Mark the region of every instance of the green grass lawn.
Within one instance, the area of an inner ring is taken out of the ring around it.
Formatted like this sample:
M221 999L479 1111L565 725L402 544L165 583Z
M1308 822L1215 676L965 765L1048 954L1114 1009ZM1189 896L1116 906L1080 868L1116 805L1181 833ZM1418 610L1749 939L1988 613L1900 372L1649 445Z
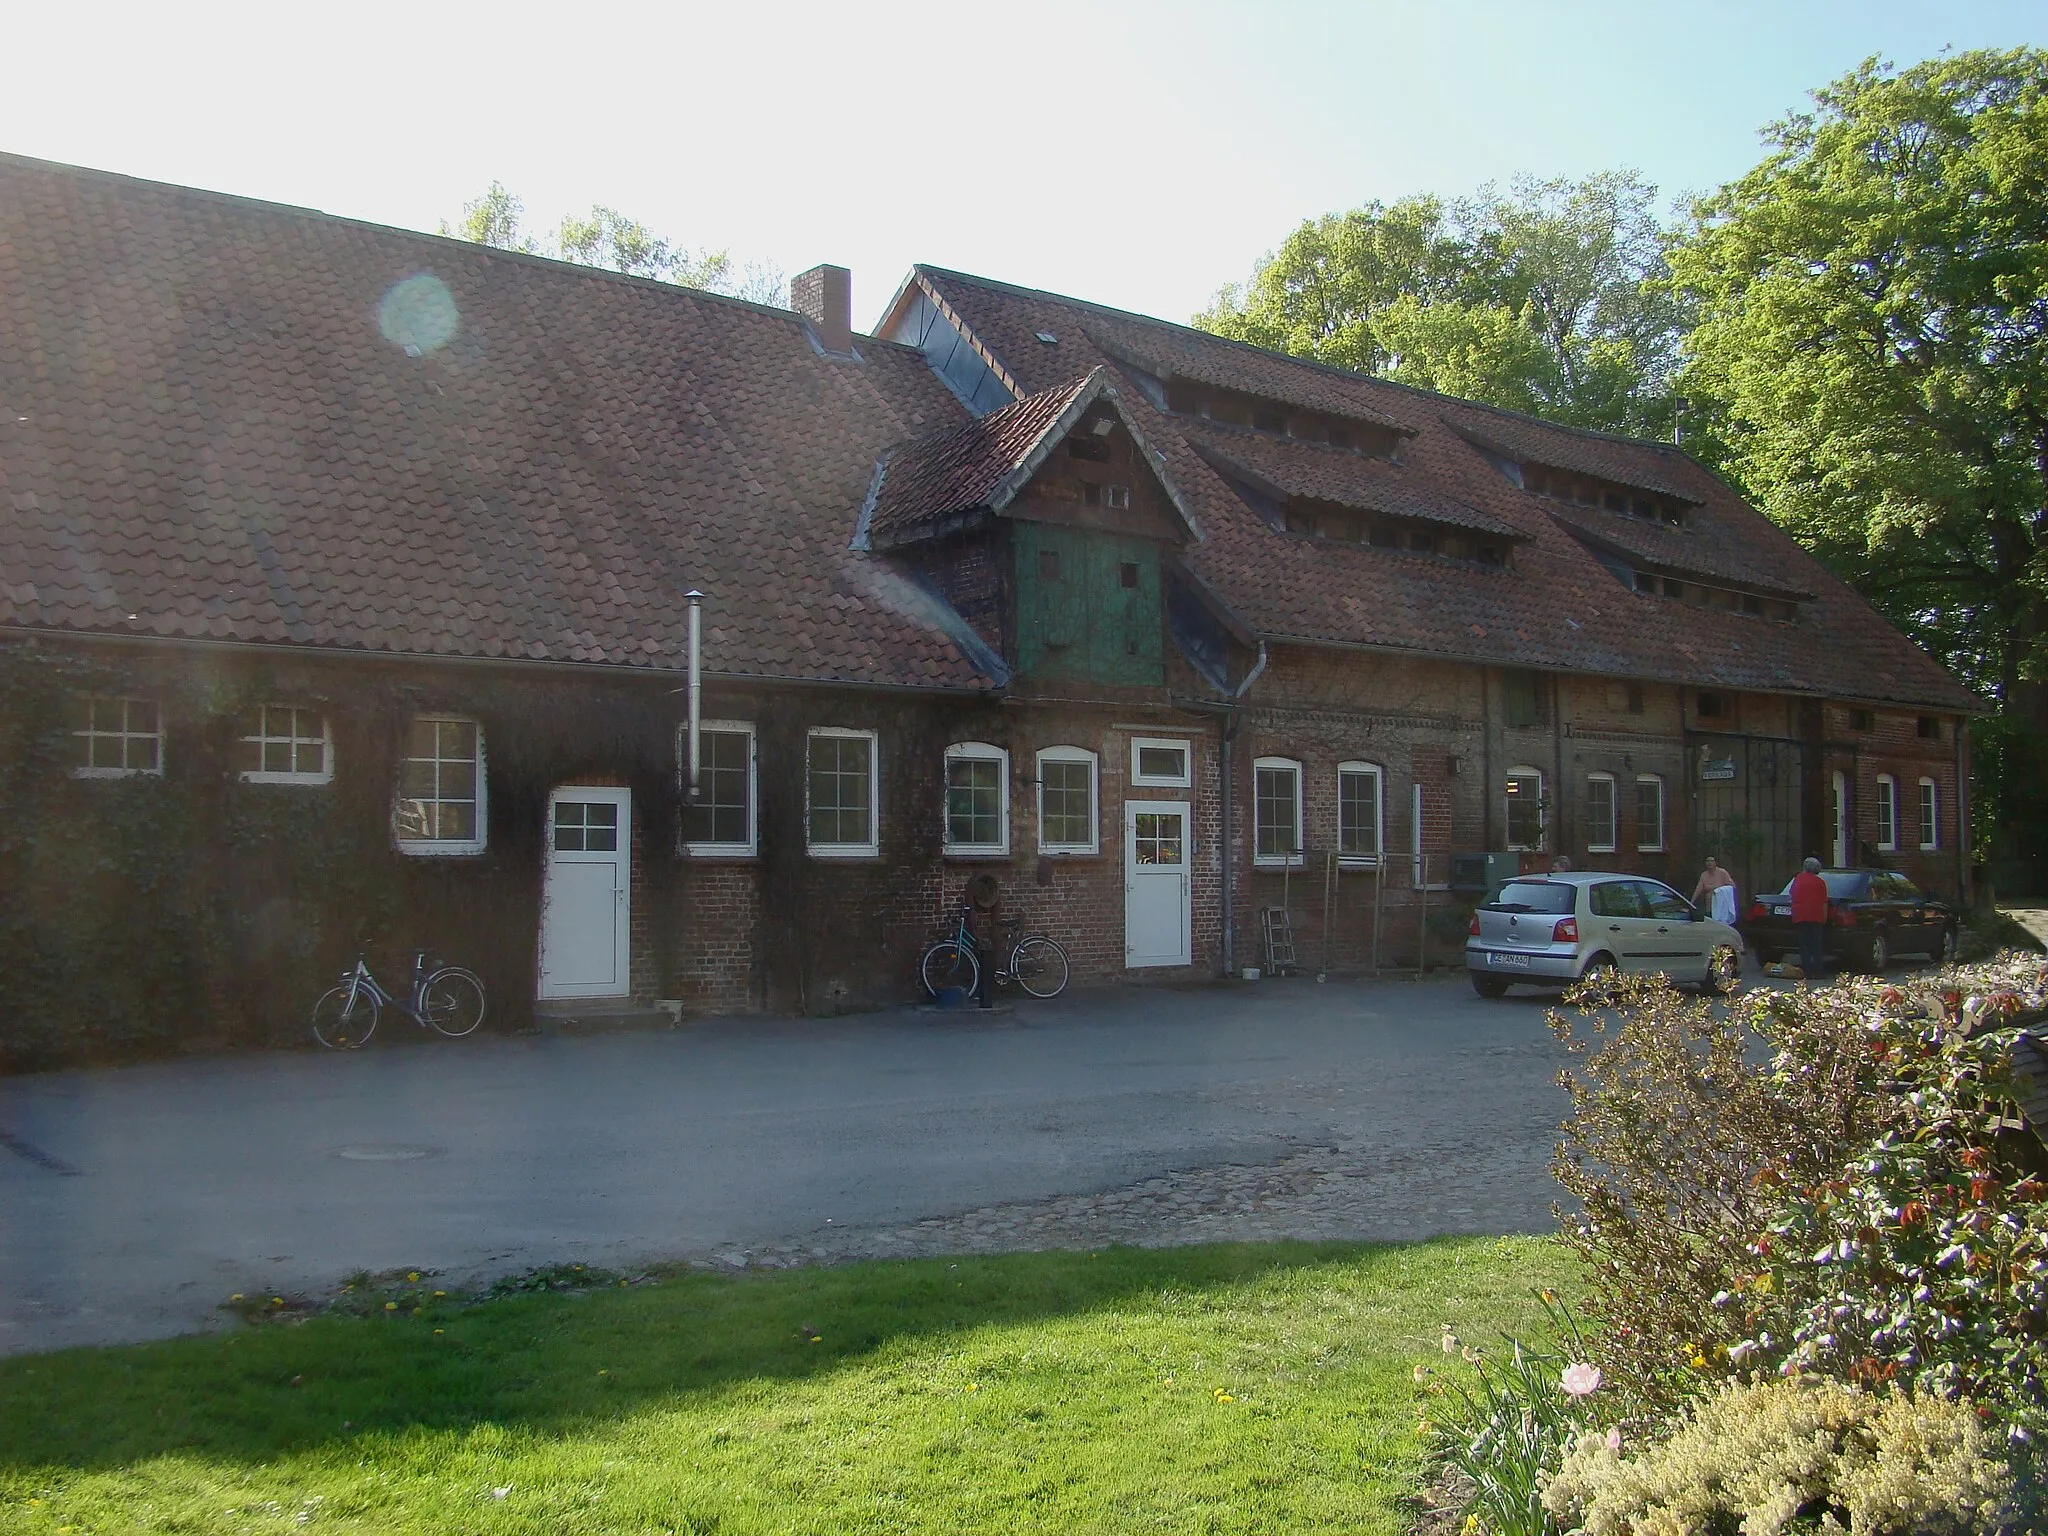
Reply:
M928 1260L727 1276L684 1271L652 1286L255 1327L216 1337L0 1361L0 1531L571 1533L1306 1531L1400 1533L1419 1473L1415 1363L1439 1364L1442 1323L1479 1342L1536 1319L1533 1288L1563 1280L1569 1260L1549 1241L1505 1238L1393 1246L1278 1244Z

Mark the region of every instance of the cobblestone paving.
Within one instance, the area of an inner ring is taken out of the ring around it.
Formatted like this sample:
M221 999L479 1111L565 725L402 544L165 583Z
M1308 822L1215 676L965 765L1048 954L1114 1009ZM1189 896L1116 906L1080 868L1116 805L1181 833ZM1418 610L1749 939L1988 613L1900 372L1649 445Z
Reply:
M1302 1240L1407 1241L1445 1234L1541 1232L1554 1226L1550 1202L1562 1193L1547 1175L1547 1148L1526 1144L1460 1150L1458 1167L1447 1171L1438 1152L1310 1147L1266 1165L1229 1164L1179 1171L1101 1193L991 1206L901 1226L823 1231L800 1243L721 1248L709 1257L719 1265L776 1267L866 1259L1047 1249L1086 1249L1118 1244L1157 1246L1229 1241Z

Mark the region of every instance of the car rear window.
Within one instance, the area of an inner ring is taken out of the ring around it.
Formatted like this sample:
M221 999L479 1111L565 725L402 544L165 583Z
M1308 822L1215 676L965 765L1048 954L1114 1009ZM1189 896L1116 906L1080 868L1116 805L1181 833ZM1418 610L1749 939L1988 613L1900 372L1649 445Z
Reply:
M1822 871L1821 877L1826 885L1831 900L1858 900L1865 898L1871 877L1863 872L1847 871ZM1789 881L1779 894L1789 895L1791 891L1791 882Z
M1576 888L1570 884L1527 881L1517 881L1506 884L1495 901L1488 904L1491 909L1556 915L1573 913L1576 901Z

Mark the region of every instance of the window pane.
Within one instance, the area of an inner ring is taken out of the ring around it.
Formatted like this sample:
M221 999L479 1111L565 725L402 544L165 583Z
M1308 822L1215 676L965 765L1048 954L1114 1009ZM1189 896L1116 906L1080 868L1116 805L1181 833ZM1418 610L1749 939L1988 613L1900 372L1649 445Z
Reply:
M992 760L952 758L947 760L947 842L956 845L995 845L1001 842L1000 805L1000 763Z
M295 771L303 774L322 775L326 770L324 740L300 740L295 747Z
M1540 775L1514 775L1508 779L1507 810L1508 840L1513 847L1534 848L1541 843L1543 825L1542 808L1542 780Z
M1339 851L1346 854L1376 856L1379 852L1379 774L1353 770L1339 773Z
M811 838L818 844L864 844L870 841L869 792L870 743L866 738L840 737L812 737L811 742Z
M1637 840L1639 848L1652 849L1661 847L1663 840L1663 785L1661 781L1645 779L1637 782Z
M1094 836L1094 814L1092 802L1092 765L1083 761L1051 760L1041 764L1044 821L1041 831L1041 842L1052 845L1090 845Z
M1615 826L1614 781L1608 778L1589 778L1587 782L1587 835L1589 847L1611 848L1615 842Z
M688 840L700 843L746 844L748 840L747 769L749 737L742 731L701 732L699 766L700 801L687 812Z
M455 801L466 801L475 799L475 765L471 760L445 761L439 764L439 797L444 800Z
M159 741L152 735L135 735L131 734L122 739L125 745L125 757L122 765L131 771L154 772L158 767L158 757Z
M269 772L291 772L293 767L293 745L289 740L271 739L262 743L263 770Z
M414 758L432 758L437 755L438 733L438 721L416 719L411 723L406 756Z
M1181 779L1187 777L1186 750L1178 747L1139 747L1138 752L1138 772L1140 776L1153 779Z
M443 802L438 807L436 838L443 840L473 840L475 836L475 807L473 803Z
M1291 856L1299 850L1299 842L1295 820L1295 801L1296 771L1290 768L1257 768L1255 774L1256 853L1263 857Z

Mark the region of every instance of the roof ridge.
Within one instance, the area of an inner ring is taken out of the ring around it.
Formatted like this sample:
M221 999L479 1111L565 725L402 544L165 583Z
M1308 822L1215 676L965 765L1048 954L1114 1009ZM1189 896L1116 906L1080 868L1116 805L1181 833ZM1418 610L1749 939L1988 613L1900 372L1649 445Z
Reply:
M1402 391L1412 395L1496 414L1562 433L1632 446L1653 448L1696 464L1700 462L1680 445L1656 439L1571 425L1548 418L1285 352L1259 346L1187 324L1087 300L919 262L913 270L951 278L1013 295L1047 300L1097 313L1169 329L1345 380Z
M282 215L424 241L568 273L639 286L736 307L803 325L804 317L795 310L718 292L537 253L489 245L459 237L332 212L306 205L298 205L51 160L0 150L0 172L11 166L60 175L109 181L176 196L221 202L265 214ZM863 341L873 341L914 353L918 349L885 338L854 332Z

